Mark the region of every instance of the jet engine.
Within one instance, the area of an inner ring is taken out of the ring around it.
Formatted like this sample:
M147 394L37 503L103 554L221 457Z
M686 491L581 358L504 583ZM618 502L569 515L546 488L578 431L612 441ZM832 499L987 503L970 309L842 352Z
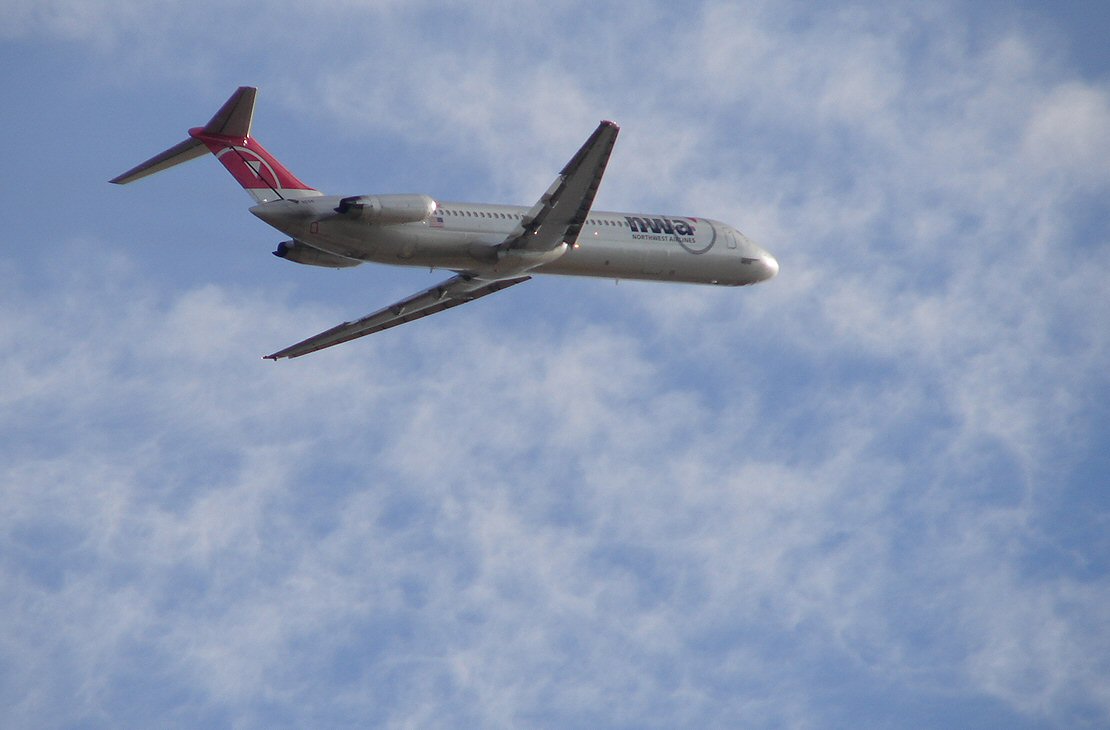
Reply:
M361 261L325 252L295 240L279 242L276 250L271 253L276 256L295 263L330 268L345 268L360 265Z
M371 196L354 196L341 199L334 211L373 224L389 224L418 222L428 219L436 209L436 203L431 197L421 194L392 194Z

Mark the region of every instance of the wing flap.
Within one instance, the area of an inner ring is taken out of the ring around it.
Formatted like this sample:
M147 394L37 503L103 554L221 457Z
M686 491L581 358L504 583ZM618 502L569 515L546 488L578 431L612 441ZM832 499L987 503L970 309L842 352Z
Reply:
M439 284L354 321L346 322L265 357L272 360L297 357L391 328L457 306L528 280L529 276L495 280L482 280L458 275Z

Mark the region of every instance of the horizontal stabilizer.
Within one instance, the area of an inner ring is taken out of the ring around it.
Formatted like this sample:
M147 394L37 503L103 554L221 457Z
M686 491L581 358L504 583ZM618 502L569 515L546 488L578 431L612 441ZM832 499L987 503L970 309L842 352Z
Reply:
M126 184L204 155L209 151L200 140L190 138L170 148L109 181L116 184Z

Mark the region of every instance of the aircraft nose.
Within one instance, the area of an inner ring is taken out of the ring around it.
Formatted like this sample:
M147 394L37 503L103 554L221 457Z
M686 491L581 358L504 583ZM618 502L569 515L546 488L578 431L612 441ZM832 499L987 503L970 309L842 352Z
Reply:
M769 253L764 252L759 259L759 265L762 270L761 281L765 281L773 278L779 273L779 264L776 258Z

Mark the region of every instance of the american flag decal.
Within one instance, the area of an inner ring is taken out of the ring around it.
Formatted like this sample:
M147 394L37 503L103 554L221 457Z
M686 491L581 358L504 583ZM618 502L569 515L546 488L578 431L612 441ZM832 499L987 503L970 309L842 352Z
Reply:
M432 215L429 221L429 226L436 228L442 228L444 224L444 220L442 216L438 215Z

